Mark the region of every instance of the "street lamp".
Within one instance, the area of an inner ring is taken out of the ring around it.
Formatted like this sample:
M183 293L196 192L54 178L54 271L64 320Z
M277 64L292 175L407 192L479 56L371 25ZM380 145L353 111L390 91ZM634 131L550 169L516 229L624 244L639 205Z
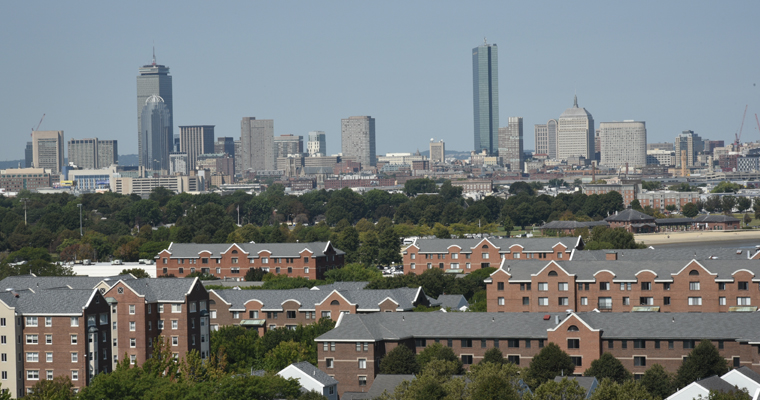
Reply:
M78 208L79 208L80 220L80 237L83 236L82 227L82 206L84 206L80 203L81 204L77 204Z

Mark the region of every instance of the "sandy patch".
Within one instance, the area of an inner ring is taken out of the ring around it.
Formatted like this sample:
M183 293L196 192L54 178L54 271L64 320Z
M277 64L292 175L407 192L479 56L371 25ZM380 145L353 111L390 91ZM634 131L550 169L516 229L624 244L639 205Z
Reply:
M701 231L679 232L662 233L638 234L634 235L636 242L643 242L647 245L652 245L676 243L709 242L760 239L760 230L735 230L733 231Z

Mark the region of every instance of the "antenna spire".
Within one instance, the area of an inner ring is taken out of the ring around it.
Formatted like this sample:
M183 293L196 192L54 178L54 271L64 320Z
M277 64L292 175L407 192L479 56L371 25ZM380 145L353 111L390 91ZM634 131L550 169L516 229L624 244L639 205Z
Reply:
M574 108L578 108L577 97L577 95L575 95L574 98Z
M155 46L153 46L153 52L152 65L155 66L156 64L155 50Z
M487 45L487 41L485 36L484 39L484 45Z

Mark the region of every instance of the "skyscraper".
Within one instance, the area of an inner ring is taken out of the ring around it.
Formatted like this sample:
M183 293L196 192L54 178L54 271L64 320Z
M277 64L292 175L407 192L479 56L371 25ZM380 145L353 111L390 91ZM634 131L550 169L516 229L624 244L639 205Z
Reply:
M235 156L235 142L233 137L218 137L214 145L214 153L225 153L234 158Z
M557 159L566 159L573 157L581 156L588 160L594 160L595 135L593 118L587 110L578 106L577 97L575 95L573 107L569 108L563 112L558 121L557 146Z
M642 167L646 165L647 154L646 131L645 122L628 120L621 122L600 122L599 137L601 142L600 153L601 158L600 163L605 166L618 169L627 165L630 168Z
M675 144L674 142L676 167L681 169L681 159L682 151L686 151L687 163L686 167L696 166L698 163L698 154L704 151L704 143L701 137L690 130L687 130L678 135L675 139Z
M253 117L244 117L241 122L241 156L240 171L253 170L253 171L274 170L276 165L275 161L273 137L274 135L273 120L258 120Z
M173 107L172 84L172 76L169 75L169 68L163 65L156 64L155 51L153 53L152 64L146 65L139 68L139 76L137 76L137 102L138 134L138 154L144 154L143 145L142 123L141 121L143 109L149 97L156 95L161 97L168 111L169 142L172 143L173 133ZM151 160L147 160L147 165L141 157L139 166L151 167ZM168 168L168 152L166 162Z
M283 157L287 157L290 155L303 155L303 137L291 135L280 135L274 137L274 148L275 158Z
M170 169L170 163L169 154L173 148L171 128L171 117L168 107L160 96L156 95L152 95L146 101L141 114L141 127L140 138L141 144L139 156L140 166L144 166L146 169L155 171L164 170L168 172Z
M106 168L117 163L118 159L117 140L100 140L96 138L89 138L87 139L70 139L68 142L68 162L78 167L85 169L95 169Z
M499 115L498 78L498 53L496 44L489 45L484 41L483 45L477 47L472 50L473 72L473 94L474 116L474 150L478 152L485 150L491 155L497 154L498 140Z
M535 154L545 154L550 159L557 159L557 119L551 119L545 124L538 124L534 125L535 141Z
M443 140L439 140L438 142L434 142L431 138L430 145L430 163L445 163L445 144Z
M188 170L194 170L196 167L196 162L199 155L210 153L214 152L214 125L197 125L195 126L180 126L180 152L187 153L187 166Z
M50 169L52 173L56 174L62 171L64 160L64 131L32 131L33 155L33 168L45 168Z
M308 133L307 151L311 157L326 156L326 139L325 132L321 131L312 131Z
M376 165L375 126L375 119L370 116L354 116L341 120L341 142L342 152L344 157L353 158L365 168Z
M33 142L27 142L25 149L25 168L30 168L32 167L33 159Z
M523 117L508 117L508 127L499 128L498 154L503 166L508 167L510 171L522 171L524 159L523 150Z

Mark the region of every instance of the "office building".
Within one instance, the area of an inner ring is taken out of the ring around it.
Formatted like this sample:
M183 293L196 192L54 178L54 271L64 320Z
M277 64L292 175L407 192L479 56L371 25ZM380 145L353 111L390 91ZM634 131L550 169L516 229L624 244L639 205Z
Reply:
M303 136L295 136L291 134L288 135L281 135L274 137L274 148L275 158L283 157L287 157L291 155L303 155Z
M137 93L138 151L139 155L147 154L143 149L144 130L142 122L144 108L148 99L154 95L159 96L162 100L168 112L168 144L173 147L173 109L172 78L169 74L169 68L163 65L156 64L155 52L154 50L152 63L139 68L139 74L137 77ZM139 165L151 169L155 169L153 163L152 159L144 160L140 158ZM176 149L168 149L165 163L168 165L168 153Z
M172 152L179 152L180 150L180 135L178 134L174 134L173 137L173 144L172 148L173 148Z
M678 135L675 139L674 147L675 149L676 167L681 168L682 167L681 163L682 151L686 152L687 163L686 167L698 166L698 154L704 151L704 143L700 136L696 134L691 130L687 130Z
M186 153L182 152L171 152L170 155L170 163L169 174L174 175L179 174L184 175L188 175L188 157Z
M671 150L647 150L647 165L657 165L671 167L675 165L675 152Z
M95 169L72 169L68 170L66 179L73 182L73 187L82 192L106 191L110 190L110 179L117 174L117 165L112 165L107 167Z
M25 160L24 167L26 168L30 168L32 167L33 159L33 142L28 142L26 143L25 152Z
M430 163L445 163L445 144L443 140L439 140L438 142L434 142L431 138L429 151L430 155Z
M214 152L214 125L196 125L194 126L180 126L180 152L186 153L188 158L188 169L192 170L196 168L196 161L199 155Z
M241 167L236 171L245 171L250 170L254 171L275 170L274 142L273 139L274 135L273 120L258 120L253 117L244 117L241 122Z
M64 131L32 131L33 155L33 168L43 168L50 169L53 174L61 172L64 162Z
M32 190L40 188L49 188L52 184L51 170L44 168L22 168L20 169L12 169L0 170L0 188L8 192L18 192L22 190Z
M325 132L321 131L311 131L308 135L307 150L310 157L315 157L326 156L326 137Z
M242 145L240 140L235 140L234 143L234 153L233 157L234 159L234 163L235 173L237 173L241 171L242 165Z
M646 129L645 122L639 121L626 120L622 122L604 122L600 123L601 155L601 165L616 169L623 168L627 165L630 168L636 168L643 167L647 164L646 137Z
M70 139L68 142L68 163L84 169L95 169L106 168L117 163L118 159L117 140L100 140L96 138L88 138L86 139Z
M647 146L647 150L659 150L674 151L674 145L673 143L665 142L660 142L658 143L648 143Z
M143 108L141 119L141 124L139 165L149 170L157 171L162 170L169 171L169 154L172 148L171 118L171 114L169 109L162 98L157 95L152 95L147 99Z
M508 127L499 128L498 145L498 154L501 161L502 165L512 171L522 171L524 159L523 148L523 117L508 117Z
M583 157L587 159L594 159L595 141L595 136L594 121L592 115L584 108L579 108L577 100L577 96L574 96L574 106L564 111L558 120L557 147L557 159L567 159L571 157Z
M367 168L371 166L376 166L375 122L375 119L370 116L354 116L341 120L341 144L343 157L348 158L353 158L362 165L362 168Z
M225 153L234 158L235 156L235 142L234 138L230 137L219 137L214 144L214 148L213 153Z
M497 154L499 119L498 74L498 53L496 44L489 45L484 41L483 45L473 48L472 52L473 74L473 96L474 118L474 151L479 152L486 150L489 155Z
M535 141L535 154L545 154L550 159L557 159L557 127L558 123L556 119L551 119L545 124L538 124L534 125Z

